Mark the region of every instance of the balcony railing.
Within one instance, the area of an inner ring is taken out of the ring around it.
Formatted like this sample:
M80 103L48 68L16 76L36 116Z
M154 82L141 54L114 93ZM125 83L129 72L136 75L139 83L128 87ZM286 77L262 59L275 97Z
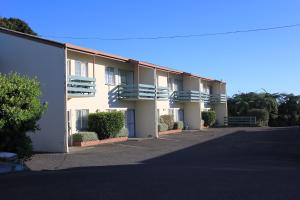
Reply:
M156 92L157 100L168 100L169 96L169 89L166 87L157 87Z
M188 102L196 102L200 101L200 92L198 91L189 90L187 91L175 91L174 94L174 99L175 101Z
M154 100L155 98L155 86L153 85L141 84L137 84L139 85L119 85L118 88L118 97L119 99L128 100Z
M226 94L212 94L214 95L210 95L210 102L211 104L226 103L227 101L227 99Z
M197 102L201 101L205 103L210 104L226 103L227 99L225 94L210 94L197 91L190 90L188 91L175 91L174 94L174 99L175 101L188 102Z
M158 100L168 100L169 95L169 91L167 87L157 87L156 89L155 85L142 84L139 84L135 85L119 85L118 88L118 98L124 100L154 100L156 95L157 99Z
M96 84L95 83L96 79L94 78L85 77L75 76L68 76L67 85L67 93L68 97L91 97L95 96L96 89L95 91Z

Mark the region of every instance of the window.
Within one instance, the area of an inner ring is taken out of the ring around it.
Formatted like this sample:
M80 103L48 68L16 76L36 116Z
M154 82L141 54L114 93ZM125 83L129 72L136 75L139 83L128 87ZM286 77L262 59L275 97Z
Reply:
M120 84L125 85L129 85L133 84L133 72L131 71L119 70L120 82Z
M83 109L79 110L76 110L76 129L81 131L82 130L87 130L88 126L88 116L89 110L87 109Z
M105 72L105 80L107 85L115 85L115 77L114 68L110 67L106 67Z
M168 89L171 91L173 91L173 85L174 79L170 78L168 80Z
M75 62L75 75L78 76L84 77L88 77L88 67L86 62L76 61Z
M169 90L174 91L182 91L183 89L183 81L181 79L175 78L169 78L168 81L168 86Z

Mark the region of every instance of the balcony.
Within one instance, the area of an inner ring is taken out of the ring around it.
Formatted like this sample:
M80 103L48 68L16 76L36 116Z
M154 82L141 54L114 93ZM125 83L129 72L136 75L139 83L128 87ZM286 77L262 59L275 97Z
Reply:
M210 103L213 104L226 103L227 101L227 99L226 94L212 94L214 95L209 95L211 96L210 99Z
M94 78L85 77L75 76L68 76L67 85L67 96L70 97L91 97L95 96L96 89L95 91L96 84L95 83L96 79Z
M175 101L186 102L199 102L201 101L207 104L211 104L226 103L227 99L225 94L213 94L205 93L197 91L190 90L188 91L175 91L174 94L174 99Z
M156 92L157 100L168 100L169 96L169 89L166 87L157 87Z
M119 85L118 88L118 98L124 100L154 100L155 98L155 86L153 85L142 84L139 84L135 85Z
M199 102L200 100L200 93L199 91L189 90L187 91L175 91L174 94L174 99L175 101L186 102Z
M215 94L201 93L201 101L203 101L205 103L209 104L213 104L226 103L227 102L227 98L225 94Z
M118 98L122 100L155 100L155 96L156 96L157 100L168 100L169 95L169 91L167 87L157 87L157 88L153 85L143 84L139 84L137 85L119 85L118 88Z

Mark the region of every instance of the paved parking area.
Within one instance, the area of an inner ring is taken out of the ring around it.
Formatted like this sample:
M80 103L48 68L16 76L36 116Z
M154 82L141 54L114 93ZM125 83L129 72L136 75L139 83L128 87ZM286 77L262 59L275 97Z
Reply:
M205 131L163 136L161 139L134 141L99 146L82 150L75 149L69 154L38 154L27 164L33 171L23 173L0 175L0 191L2 199L206 199L226 199L230 200L267 199L300 199L300 130L297 126L288 128L252 128L212 129Z
M76 167L97 166L125 165L130 164L139 164L146 160L164 155L176 151L220 137L239 131L244 131L248 128L228 128L224 129L209 129L202 131L188 131L178 134L163 135L158 139L154 139L132 140L125 142L101 145L90 147L72 147L70 153L66 154L36 154L31 161L27 162L27 166L32 170L53 170L71 168Z

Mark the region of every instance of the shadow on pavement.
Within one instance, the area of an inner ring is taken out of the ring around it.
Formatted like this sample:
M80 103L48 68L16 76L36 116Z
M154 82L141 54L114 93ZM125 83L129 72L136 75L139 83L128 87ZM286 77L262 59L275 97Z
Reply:
M280 128L257 131L241 131L158 157L144 161L140 164L115 166L74 168L62 170L20 173L0 176L0 193L1 199L206 199L240 199L244 200L251 199L285 199L300 199L300 128L293 127L291 128Z

